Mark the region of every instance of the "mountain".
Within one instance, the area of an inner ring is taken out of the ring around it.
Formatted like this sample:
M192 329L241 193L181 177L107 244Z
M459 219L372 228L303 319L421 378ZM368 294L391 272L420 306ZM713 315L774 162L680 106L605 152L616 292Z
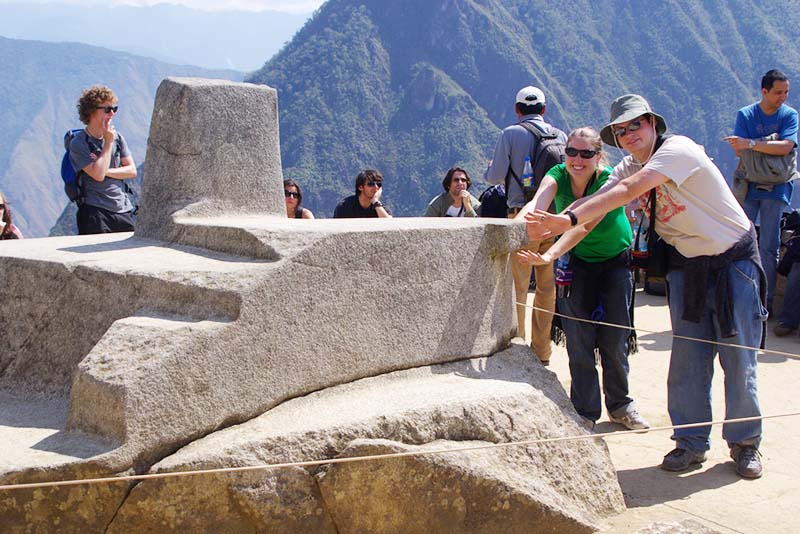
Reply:
M28 238L45 236L67 203L59 173L61 159L64 153L63 136L68 129L82 126L77 117L76 105L82 89L98 83L110 86L119 96L120 111L114 122L129 144L137 164L144 162L149 125L155 93L160 82L167 76L192 76L241 80L242 74L234 71L208 70L197 67L172 65L147 58L76 43L50 43L0 38L0 68L4 88L0 95L0 187L12 204L14 221Z
M260 67L289 40L308 18L310 13L292 14L270 11L227 11L209 12L166 3L143 7L94 5L89 7L51 3L0 3L0 35L10 38L54 42L79 42L155 58L169 63L194 65L214 69L224 68L250 72Z
M646 96L655 110L664 116L672 132L688 135L702 144L729 177L736 159L722 136L732 133L736 109L758 100L761 75L771 68L781 68L791 77L800 72L800 12L791 1L758 2L751 0L668 0L660 2L630 2L626 0L577 0L565 6L544 0L406 0L398 3L379 0L328 0L281 51L246 80L266 84L278 89L284 175L298 180L304 188L304 205L319 215L330 216L338 199L352 192L355 174L363 168L376 167L386 175L384 199L398 215L421 215L428 201L441 191L441 180L450 165L461 164L477 183L493 151L500 128L517 121L513 111L516 90L530 84L543 88L548 98L547 120L565 130L584 125L604 126L612 99L632 91ZM619 159L618 151L609 149L610 159Z

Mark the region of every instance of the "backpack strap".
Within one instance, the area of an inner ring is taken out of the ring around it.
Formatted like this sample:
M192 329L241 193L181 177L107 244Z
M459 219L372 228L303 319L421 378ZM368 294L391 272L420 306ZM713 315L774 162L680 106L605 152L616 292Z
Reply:
M551 132L547 132L531 121L520 121L518 124L524 128L536 138L536 145L534 151L530 154L531 158L531 165L535 164L543 149L543 145L542 140L558 139L558 134ZM519 177L509 164L509 171L521 189L525 189Z

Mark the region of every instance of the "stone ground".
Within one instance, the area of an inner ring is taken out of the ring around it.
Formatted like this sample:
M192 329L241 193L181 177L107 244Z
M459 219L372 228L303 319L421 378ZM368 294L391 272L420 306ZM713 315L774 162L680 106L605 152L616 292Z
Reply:
M764 420L764 436L762 445L764 476L757 480L745 480L736 475L726 445L721 436L721 425L712 429L712 446L706 462L697 469L681 474L669 473L658 468L662 457L674 447L668 430L606 438L625 498L628 511L608 521L604 533L637 533L656 523L700 524L712 531L725 534L742 533L795 533L800 531L800 516L795 515L800 507L800 455L797 445L800 440L800 416ZM640 351L631 357L631 393L641 412L653 426L668 426L666 381L670 349L669 337L639 332ZM759 396L763 415L800 411L800 405L797 401L800 376L800 339L796 336L781 338L770 335L766 348L793 354L786 356L759 354ZM636 295L636 327L658 332L669 331L670 323L665 298L647 295L639 288ZM556 373L568 392L570 381L566 352L563 347L558 347L552 357L550 369ZM724 416L723 373L717 362L713 387L714 420ZM605 413L596 427L597 432L614 432L625 428L609 422ZM699 532L700 528L690 528L685 532ZM770 334L775 321L769 323Z

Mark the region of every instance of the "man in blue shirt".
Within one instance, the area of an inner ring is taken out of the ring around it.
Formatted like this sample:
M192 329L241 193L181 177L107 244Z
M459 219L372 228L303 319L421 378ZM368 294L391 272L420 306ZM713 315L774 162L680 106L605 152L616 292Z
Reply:
M789 93L789 79L783 72L773 69L764 74L761 83L761 100L738 111L733 135L724 138L740 157L741 150L751 150L774 156L786 156L797 147L798 112L784 103ZM749 219L754 222L760 218L759 249L762 264L767 277L767 308L772 314L772 304L775 290L780 239L780 221L784 207L790 205L793 186L791 182L769 186L748 181L746 197L742 206ZM739 166L734 179L748 180ZM777 140L763 139L773 134L777 134Z

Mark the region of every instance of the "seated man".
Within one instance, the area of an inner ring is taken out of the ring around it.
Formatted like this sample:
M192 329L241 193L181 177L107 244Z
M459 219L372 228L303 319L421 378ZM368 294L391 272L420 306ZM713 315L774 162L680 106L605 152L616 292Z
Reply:
M355 185L355 195L347 197L340 201L334 212L334 218L391 218L390 213L380 200L382 192L383 177L378 170L368 169L357 174Z
M432 199L427 208L425 217L477 217L481 202L467 191L471 185L471 180L466 170L459 167L451 167L442 182L444 192Z

